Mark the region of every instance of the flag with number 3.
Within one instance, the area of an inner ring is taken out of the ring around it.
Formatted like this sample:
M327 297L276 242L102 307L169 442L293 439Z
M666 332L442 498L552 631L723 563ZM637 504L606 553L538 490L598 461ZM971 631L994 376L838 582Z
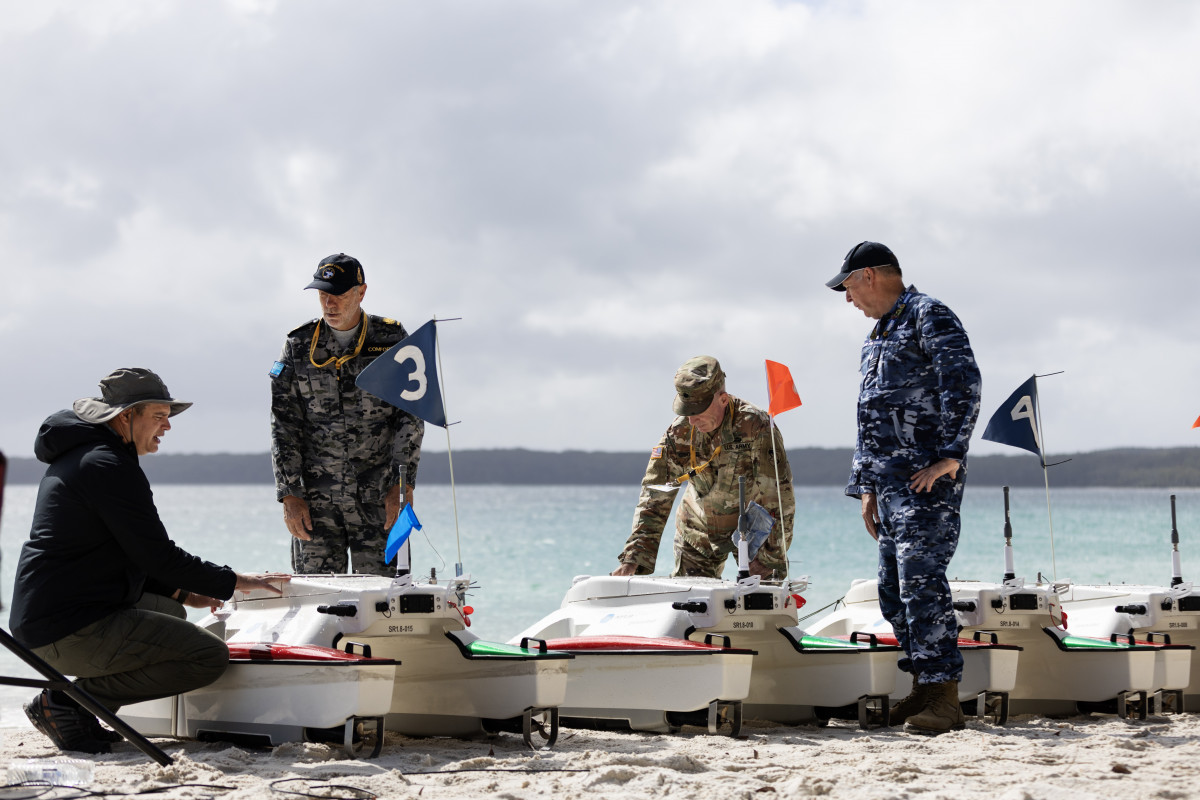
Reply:
M437 372L436 351L436 320L430 320L413 333L376 358L357 378L356 385L365 391L423 420L441 427L447 425Z

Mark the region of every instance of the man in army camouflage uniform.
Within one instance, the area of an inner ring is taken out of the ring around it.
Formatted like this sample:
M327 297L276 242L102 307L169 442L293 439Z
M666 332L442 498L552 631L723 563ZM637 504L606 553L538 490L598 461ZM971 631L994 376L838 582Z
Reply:
M721 577L727 557L738 550L732 536L738 524L739 476L746 477L746 503L758 502L775 520L769 535L749 564L751 574L783 580L788 574L787 552L793 531L794 503L792 477L781 435L771 425L768 413L725 392L725 376L715 357L701 356L690 359L676 372L674 410L678 415L651 453L633 523L633 529L613 576L653 573L660 540L680 484L686 486L676 520L674 576Z
M825 285L846 294L846 300L878 322L862 346L857 441L847 495L860 498L866 530L879 542L879 605L906 653L899 666L914 675L914 691L889 711L894 725L906 720L913 730L935 733L964 727L957 691L963 664L957 645L957 624L945 571L958 543L968 443L980 409L981 378L965 331L956 315L939 301L905 285L897 259L887 246L870 241L858 244L847 254L840 272Z
M271 371L273 465L277 493L292 540L292 565L296 573L346 573L348 549L355 573L389 574L384 555L388 531L401 510L400 484L405 484L405 502L411 503L424 429L422 421L355 386L356 377L376 358L408 335L397 320L365 314L359 307L367 289L361 264L353 257L338 253L321 261L308 288L318 290L323 315L289 332L280 356Z

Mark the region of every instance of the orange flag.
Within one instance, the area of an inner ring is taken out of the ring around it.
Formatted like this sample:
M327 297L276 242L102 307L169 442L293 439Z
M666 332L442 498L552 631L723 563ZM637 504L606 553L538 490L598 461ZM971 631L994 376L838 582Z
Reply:
M1192 428L1195 428L1200 427L1200 418L1199 416L1194 424L1193 424Z
M773 417L788 410L801 406L801 400L795 387L789 368L783 364L772 361L766 359L765 364L767 380L769 404L769 415Z

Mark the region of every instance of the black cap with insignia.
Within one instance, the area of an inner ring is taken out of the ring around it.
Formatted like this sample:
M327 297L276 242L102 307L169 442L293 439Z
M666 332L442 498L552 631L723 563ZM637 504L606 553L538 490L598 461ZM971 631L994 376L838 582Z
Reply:
M353 288L365 284L362 266L358 260L343 253L339 253L323 258L313 276L313 280L305 289L317 289L335 295L341 295Z

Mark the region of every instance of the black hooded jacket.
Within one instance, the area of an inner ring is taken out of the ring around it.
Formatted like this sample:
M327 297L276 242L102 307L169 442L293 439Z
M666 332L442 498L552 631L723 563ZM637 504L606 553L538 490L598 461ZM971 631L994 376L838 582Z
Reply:
M89 424L67 409L51 415L41 426L35 444L35 456L49 465L40 485L29 539L21 548L9 620L14 637L29 647L44 646L118 611L132 606L147 590L167 595L181 589L220 599L230 598L237 578L232 568L218 566L183 551L171 540L158 515L150 487L132 444L127 444L106 424Z

